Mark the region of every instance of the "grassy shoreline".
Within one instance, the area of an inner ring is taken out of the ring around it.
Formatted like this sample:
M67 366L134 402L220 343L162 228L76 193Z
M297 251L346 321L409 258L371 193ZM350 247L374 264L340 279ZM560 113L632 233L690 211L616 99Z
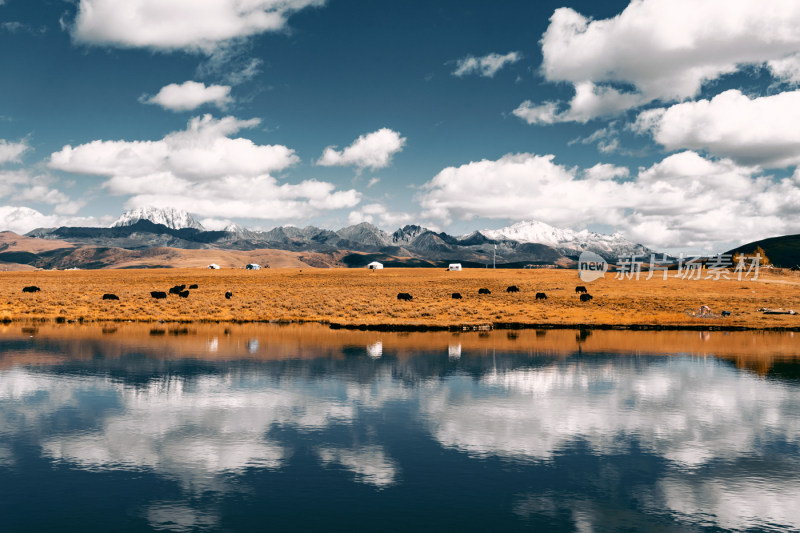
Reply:
M765 315L757 310L762 307L800 310L800 274L792 272L762 272L758 280L689 280L660 277L618 280L611 275L591 283L581 283L576 270L499 270L469 269L462 272L447 272L442 269L387 269L381 272L351 269L286 269L254 271L192 269L0 272L0 322L93 322L236 323L263 322L328 324L331 328L388 331L524 329L741 330L800 330L800 315ZM172 295L163 301L150 298L150 290L166 291L173 285L197 283L199 287L184 298ZM579 302L575 286L585 285L594 298L591 302ZM713 317L691 316L702 305L709 305ZM415 297L409 302L397 301L396 294L407 291ZM30 294L21 292L24 285L40 286L41 292ZM101 300L104 293L118 294L120 301ZM518 285L520 293L506 293L507 286ZM548 300L535 300L536 292L546 292ZM489 288L492 294L478 295L478 288ZM452 300L451 293L460 292L464 298ZM230 301L223 297L228 289L234 293ZM730 311L731 317L720 317L721 310Z

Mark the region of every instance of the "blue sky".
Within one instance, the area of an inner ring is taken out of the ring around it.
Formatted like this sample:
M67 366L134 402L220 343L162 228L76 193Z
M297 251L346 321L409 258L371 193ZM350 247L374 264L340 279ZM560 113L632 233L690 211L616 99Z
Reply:
M773 0L768 11L752 0L641 0L637 2L418 1L388 2L345 0L34 0L0 0L0 228L23 232L37 227L67 224L105 225L127 208L151 205L184 208L212 229L234 222L262 229L284 224L338 227L365 220L390 230L406 223L419 223L456 234L534 218L561 227L615 231L657 249L719 251L733 243L800 231L800 90L800 6L795 0Z

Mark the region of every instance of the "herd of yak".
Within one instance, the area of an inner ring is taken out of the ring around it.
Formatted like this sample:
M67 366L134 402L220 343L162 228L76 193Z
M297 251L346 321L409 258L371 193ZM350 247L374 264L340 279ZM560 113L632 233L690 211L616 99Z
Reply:
M155 299L166 299L168 294L173 294L184 298L188 298L191 289L197 289L199 285L195 284L187 286L183 284L171 287L168 292L158 291L151 291L150 296ZM588 292L585 286L576 286L575 293L580 295L580 302L588 302L593 298ZM411 301L413 298L411 294L402 292L397 295L397 300ZM40 288L36 286L27 286L22 289L22 293L32 293L39 292ZM107 293L102 296L102 300L119 300L118 295ZM521 291L515 284L506 288L506 293L516 293ZM547 300L547 295L543 292L538 292L534 295L536 300ZM485 295L492 294L490 290L486 288L481 288L477 291L479 295ZM462 295L455 291L452 295L452 299L462 299ZM225 293L225 299L231 299L233 295L231 291Z
M580 295L580 302L587 302L593 299L592 295L589 294L585 286L577 286L575 289L575 293ZM399 300L411 301L413 298L411 294L407 293L398 293L397 298ZM516 293L521 291L515 284L506 288L506 293ZM538 292L534 295L536 300L547 300L547 295L543 292ZM487 288L481 288L477 291L479 295L486 295L491 294L491 291ZM458 292L454 292L451 297L454 299L462 299L462 295Z
M197 289L200 287L196 284L191 284L188 287L184 284L174 286L167 291L169 292L159 291L151 291L150 294L153 299L166 299L169 294L173 294L184 298L188 298L191 289ZM39 292L41 289L37 286L27 286L22 289L22 293L32 293ZM117 295L111 293L107 293L102 295L102 300L120 300ZM232 299L233 294L230 290L225 293L225 299Z
M180 285L176 285L169 289L168 293L171 294L177 295L180 297L187 298L190 294L189 289L197 289L199 285L195 284L189 285L188 290L185 284ZM162 291L151 291L151 297L157 299L163 299L167 298L167 293ZM227 295L226 293L226 298L230 298Z

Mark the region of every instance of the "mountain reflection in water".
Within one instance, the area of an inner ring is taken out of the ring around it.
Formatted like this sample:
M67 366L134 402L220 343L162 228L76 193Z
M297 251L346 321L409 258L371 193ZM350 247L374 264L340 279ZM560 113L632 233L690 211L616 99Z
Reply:
M9 530L168 530L172 531L277 529L380 530L436 529L505 530L541 527L549 530L580 531L657 528L668 531L716 529L771 531L800 530L800 350L791 334L698 332L528 331L473 333L386 333L330 330L320 326L228 326L148 327L121 325L114 327L0 327L0 509Z

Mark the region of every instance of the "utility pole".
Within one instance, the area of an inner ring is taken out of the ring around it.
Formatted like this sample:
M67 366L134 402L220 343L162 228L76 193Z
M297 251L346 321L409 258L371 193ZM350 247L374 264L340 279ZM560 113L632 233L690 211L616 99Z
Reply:
M496 269L496 250L497 246L495 243L494 247L493 258L493 269Z

